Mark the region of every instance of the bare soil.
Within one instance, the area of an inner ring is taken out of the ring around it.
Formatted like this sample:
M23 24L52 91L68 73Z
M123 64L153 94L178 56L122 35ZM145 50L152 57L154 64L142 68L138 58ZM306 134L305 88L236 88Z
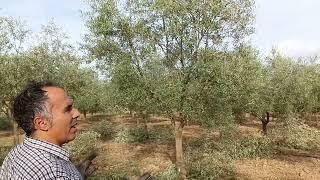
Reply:
M135 179L145 172L151 172L152 175L162 171L174 163L174 142L170 143L153 142L125 144L123 143L116 143L112 141L104 141L101 145L98 155L93 161L93 165L96 169L95 174L102 174L109 171L116 171L120 169L125 169L134 173L128 174L130 179ZM232 162L231 166L236 174L235 179L242 179L251 180L262 179L297 179L316 180L320 179L320 159L316 158L298 156L287 154L279 154L269 159L239 160ZM183 131L183 137L185 142L201 140L205 136L211 135L216 137L220 134L216 132L209 134L207 130L197 125L191 125L185 127ZM255 135L260 136L261 132L261 124L256 121L251 121L243 125L239 125L238 128L242 135ZM171 132L171 123L169 119L165 118L159 118L153 117L147 124L148 128L158 128L156 127L166 128ZM118 126L135 126L137 123L137 119L126 116L117 116L112 118L108 117L112 122ZM89 128L105 117L101 115L99 118L95 117L87 118L87 120L81 119L79 126L80 130L85 130ZM5 145L12 144L12 135L7 132L0 132L0 145Z
M238 179L293 179L291 180L300 179L308 179L308 180L312 179L316 180L320 179L320 160L313 158L292 156L288 155L278 155L272 159L267 159L247 160L235 161L232 165L237 175Z

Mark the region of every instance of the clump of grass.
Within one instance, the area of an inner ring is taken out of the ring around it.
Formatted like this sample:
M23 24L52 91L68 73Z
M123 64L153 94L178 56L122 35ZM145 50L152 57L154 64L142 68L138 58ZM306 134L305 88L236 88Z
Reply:
M156 179L161 180L175 180L177 177L177 173L175 165L171 165L159 173L158 174L156 177Z
M13 120L9 118L5 117L0 117L0 130L7 130L12 129L13 125Z
M98 148L98 140L100 136L100 134L96 132L92 131L87 131L89 132L83 132L77 135L77 137L72 141L66 145L66 148L69 152L72 160L76 165L80 164L82 160L91 155L95 153L97 153L96 152Z
M121 129L116 133L114 140L115 142L122 143L131 143L138 142L140 143L145 141L149 139L148 130L142 127L134 128L128 128L126 127Z
M122 180L126 180L133 176L139 176L140 174L140 172L136 163L128 160L121 160L123 161L117 160L111 160L111 163L109 160L108 164L112 165L112 168L109 169L104 171L97 171L88 178L91 179L103 179Z
M13 147L9 146L0 146L0 164L2 164L5 158L11 149Z
M93 130L98 133L100 134L100 138L103 140L107 140L112 139L115 133L114 126L111 122L107 120L104 120L98 123L99 124L94 125Z
M110 180L108 179L113 180L128 180L127 175L126 173L120 172L117 173L113 172L114 173L99 174L91 176L86 179L91 180L99 180L103 179Z
M130 128L126 127L121 129L116 133L115 134L114 141L120 143L143 143L150 140L153 141L170 141L174 140L174 136L171 130L165 129L148 129L142 126L138 127L132 127Z
M187 179L220 179L231 176L233 175L232 168L228 166L230 163L230 157L224 152L219 149L219 144L213 140L209 136L205 136L200 140L191 144L188 144L185 148L185 156L187 175Z
M174 136L173 131L169 128L153 128L155 129L151 129L148 131L149 135L149 139L153 141L162 141L160 142L164 141L165 142L170 141L174 141Z
M290 118L286 119L283 124L276 128L272 130L269 134L275 145L285 147L304 150L316 150L320 149L320 132L318 129L311 127L304 123L301 119L294 118Z
M238 139L226 139L220 142L219 143L219 150L225 153L232 159L251 159L269 157L273 154L274 151L272 142L269 138L265 137L249 136L244 136L246 137L241 137Z
M219 179L232 178L234 177L234 173L230 164L232 160L243 159L251 159L271 156L274 152L272 142L269 138L264 137L250 136L246 136L242 137L236 136L236 131L234 134L230 133L230 136L226 135L222 139L214 141L213 139L208 136L204 137L200 141L187 145L185 150L186 154L186 163L187 167L188 179Z
M186 151L186 155L187 175L188 179L222 179L228 177L233 176L233 173L232 168L228 166L230 160L229 160L227 155L223 153L219 152L215 150L205 149L201 149L197 148L199 149L189 149Z

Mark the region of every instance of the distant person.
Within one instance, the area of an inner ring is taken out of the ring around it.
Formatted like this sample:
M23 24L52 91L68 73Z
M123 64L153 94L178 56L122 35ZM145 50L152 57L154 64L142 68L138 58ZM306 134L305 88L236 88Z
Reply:
M62 145L75 139L77 120L80 114L72 105L72 101L61 87L51 82L32 82L14 99L13 110L13 117L20 127L25 131L26 135L24 142L11 150L6 157L1 167L0 174L0 179L68 179L73 180L82 179L81 175L74 165L70 162L68 152L62 148Z

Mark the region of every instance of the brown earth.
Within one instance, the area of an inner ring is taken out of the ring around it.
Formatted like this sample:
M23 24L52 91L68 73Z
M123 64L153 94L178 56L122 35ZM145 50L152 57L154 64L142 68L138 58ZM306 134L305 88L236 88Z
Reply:
M111 171L115 171L123 168L133 173L129 174L129 179L134 179L145 172L151 172L151 174L157 174L174 163L174 142L167 144L159 142L135 143L128 144L120 143L116 143L111 141L107 141L102 143L102 144L97 157L93 160L93 165L96 169L97 174ZM250 180L263 179L315 179L313 180L320 179L320 159L316 158L296 156L292 155L283 155L279 154L269 159L239 160L233 161L231 166L236 174L235 179L246 179ZM207 130L197 125L192 125L184 127L183 136L186 142L199 140L209 133ZM261 124L257 121L252 121L252 122L237 126L242 135L255 135L260 136L261 132L260 130ZM153 117L149 123L147 124L148 128L153 128L164 127L171 131L171 122L166 118L157 118ZM129 116L118 116L111 118L111 121L119 126L132 126L136 125L137 121ZM95 119L93 118L85 120L82 118L79 125L80 130L85 130L89 128L102 118L105 116L100 117ZM11 144L12 140L11 134L7 132L0 132L0 145L6 145ZM215 132L211 132L211 135L215 136L219 136L219 133Z
M279 155L271 159L244 160L239 161L235 161L232 165L237 175L238 179L293 179L291 180L300 179L316 180L320 179L320 161L319 159L304 157L299 157L287 155Z

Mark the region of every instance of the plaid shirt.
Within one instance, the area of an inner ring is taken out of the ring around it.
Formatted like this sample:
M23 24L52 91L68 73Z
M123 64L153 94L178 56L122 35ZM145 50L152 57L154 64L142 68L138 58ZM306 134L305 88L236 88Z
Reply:
M26 137L23 144L17 146L9 152L4 161L1 168L0 173L0 179L20 179L46 179L79 180L83 180L79 172L71 162L69 159L69 155L67 151L60 147L56 145Z

